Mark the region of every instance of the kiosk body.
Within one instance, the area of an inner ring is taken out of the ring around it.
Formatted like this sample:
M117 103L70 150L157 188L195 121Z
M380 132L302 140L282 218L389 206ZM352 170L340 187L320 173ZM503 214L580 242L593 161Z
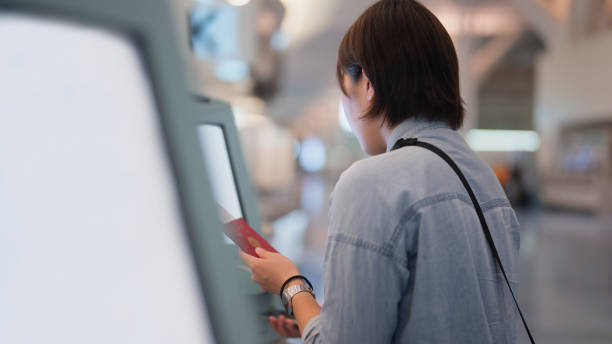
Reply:
M213 102L204 107L189 94L173 32L169 8L164 0L0 0L0 42L5 52L0 57L2 99L0 103L0 269L0 342L113 342L252 343L263 342L261 322L236 273L232 251L223 243L222 231L198 137L191 120L203 111L213 111L222 104ZM245 171L234 173L239 188L249 189ZM245 214L258 221L249 209Z
M215 201L234 218L244 218L251 227L261 234L261 223L254 193L249 178L243 157L238 132L230 106L225 103L197 96L201 109L189 120L191 125L198 134L203 155L207 168ZM248 296L258 314L258 336L266 343L278 340L278 336L268 324L266 314L276 313L283 308L277 295L273 295L263 292L251 279L250 273L239 267L245 265L235 253L231 259L230 263L233 267L239 282L240 293ZM227 245L234 246L233 242L223 235ZM235 246L231 250L238 250Z

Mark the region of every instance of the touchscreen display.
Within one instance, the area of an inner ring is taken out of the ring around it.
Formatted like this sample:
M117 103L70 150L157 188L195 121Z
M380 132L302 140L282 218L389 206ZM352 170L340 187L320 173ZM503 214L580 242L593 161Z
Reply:
M214 198L217 203L220 219L225 223L235 219L243 218L243 214L233 172L224 132L221 126L212 124L207 124L198 126L198 132L204 161L207 168L209 178Z

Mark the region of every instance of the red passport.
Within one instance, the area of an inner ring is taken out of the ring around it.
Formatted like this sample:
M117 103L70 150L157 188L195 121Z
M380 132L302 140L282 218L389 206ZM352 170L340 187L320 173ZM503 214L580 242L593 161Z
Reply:
M273 247L246 222L242 217L225 223L225 232L227 236L239 246L242 251L255 257L259 257L255 252L255 248L260 247L268 251L277 252Z
M216 204L219 216L225 225L225 233L235 244L239 246L241 250L255 257L259 257L255 252L255 248L260 247L268 251L277 252L264 238L260 235L242 218L235 218L224 208L217 204Z

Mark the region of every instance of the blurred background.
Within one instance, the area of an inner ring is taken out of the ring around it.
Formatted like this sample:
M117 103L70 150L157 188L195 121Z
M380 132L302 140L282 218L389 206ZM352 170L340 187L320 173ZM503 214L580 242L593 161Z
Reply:
M452 35L460 60L462 94L468 110L463 131L469 144L487 161L498 176L522 223L520 301L539 343L612 343L612 0L422 0L433 11ZM221 99L232 104L252 182L256 187L265 230L275 247L298 263L303 273L313 279L319 301L323 301L321 274L326 241L328 197L340 174L354 162L365 157L343 117L335 74L337 47L350 25L374 0L172 0L193 93Z

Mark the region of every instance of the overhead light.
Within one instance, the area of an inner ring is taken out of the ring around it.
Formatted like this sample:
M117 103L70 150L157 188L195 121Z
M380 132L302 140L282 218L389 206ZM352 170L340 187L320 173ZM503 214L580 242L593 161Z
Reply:
M466 140L472 149L476 151L506 152L519 151L534 152L539 149L541 142L539 134L535 131L515 130L489 130L475 129L469 131L466 135Z
M280 0L285 8L285 16L282 25L282 29L291 39L292 46L299 46L314 37L323 32L333 24L336 19L335 15L342 5L340 1L320 0Z
M233 6L238 7L246 5L250 3L250 0L227 0L228 3Z
M444 26L451 36L466 35L488 36L504 34L511 34L516 32L524 25L506 3L502 3L498 5L479 6L468 11L457 6L448 6L444 5L431 8L432 11Z
M325 147L321 139L317 137L310 137L303 140L301 144L301 149L299 157L299 163L302 168L306 171L311 172L317 172L321 170L325 165L326 161L326 154Z

